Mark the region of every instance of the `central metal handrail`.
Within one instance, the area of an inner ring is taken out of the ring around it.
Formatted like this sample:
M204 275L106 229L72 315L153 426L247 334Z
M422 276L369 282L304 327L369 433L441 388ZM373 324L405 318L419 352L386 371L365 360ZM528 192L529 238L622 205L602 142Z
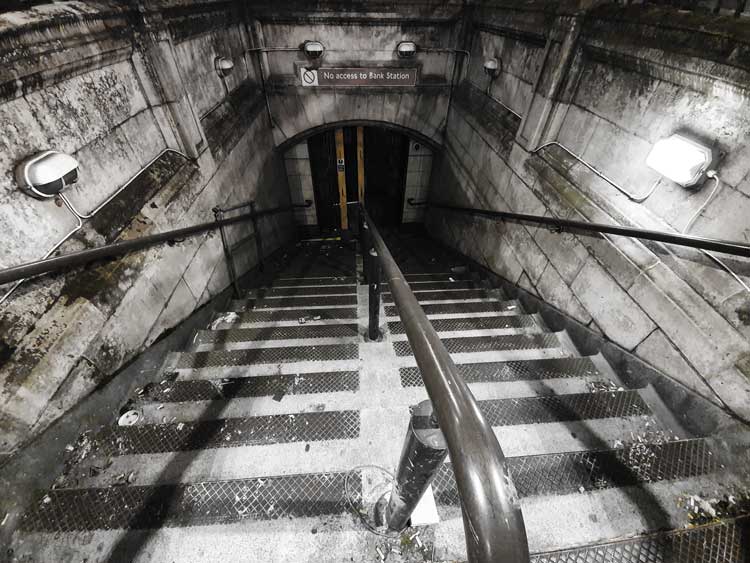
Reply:
M374 223L365 210L361 208L363 220L368 226L369 234L421 373L449 451L462 506L468 560L472 563L527 563L529 559L527 536L517 493L512 481L507 462L494 433L481 411L477 402L417 300Z

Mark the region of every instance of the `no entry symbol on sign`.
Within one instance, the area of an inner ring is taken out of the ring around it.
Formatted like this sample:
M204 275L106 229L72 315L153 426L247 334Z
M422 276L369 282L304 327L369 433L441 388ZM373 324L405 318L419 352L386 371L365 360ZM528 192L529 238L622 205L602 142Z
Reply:
M318 75L316 70L307 70L309 69L301 69L301 74L302 84L305 86L318 86Z

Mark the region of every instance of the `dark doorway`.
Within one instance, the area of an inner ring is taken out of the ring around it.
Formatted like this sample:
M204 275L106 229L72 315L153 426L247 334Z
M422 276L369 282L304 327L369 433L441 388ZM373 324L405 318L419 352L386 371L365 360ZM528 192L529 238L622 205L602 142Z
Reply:
M368 211L377 224L386 227L401 225L409 141L406 136L394 131L377 127L365 127L363 137L365 200ZM322 235L331 234L341 230L340 200L337 173L335 130L327 130L308 139L308 146L319 229ZM358 201L358 192L357 127L343 127L344 169L347 201ZM356 212L354 207L349 206L349 229L356 229Z
M401 225L402 215L409 142L406 136L392 130L381 128L369 127L364 130L364 154L366 186L365 191L365 197L366 209L377 225L384 227L393 227Z
M329 130L308 139L308 145L318 225L321 235L329 234L340 229L340 221L338 205L339 201L337 183L335 145L334 130Z

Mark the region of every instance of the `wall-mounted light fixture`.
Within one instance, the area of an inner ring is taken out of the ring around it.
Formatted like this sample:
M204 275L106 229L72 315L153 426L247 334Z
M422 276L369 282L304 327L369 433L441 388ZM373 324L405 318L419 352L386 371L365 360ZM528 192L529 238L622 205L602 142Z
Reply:
M60 151L46 150L35 154L25 159L16 166L15 173L16 179L21 189L34 197L41 199L53 198L59 194L69 185L75 183L78 179L79 162L73 157Z
M417 54L418 48L415 42L409 41L403 41L398 44L397 49L397 53L399 58L413 58Z
M214 59L214 65L215 69L219 76L223 78L228 76L232 73L234 66L234 62L229 58L219 56Z
M683 187L690 187L700 183L704 180L714 158L712 149L698 142L678 134L674 134L669 137L656 142L652 148L646 160L647 166Z
M500 73L500 64L497 59L492 58L485 60L483 67L486 74L492 79L496 78Z
M324 45L318 41L306 41L303 45L303 50L307 56L311 59L318 59L322 57L324 53L325 49Z

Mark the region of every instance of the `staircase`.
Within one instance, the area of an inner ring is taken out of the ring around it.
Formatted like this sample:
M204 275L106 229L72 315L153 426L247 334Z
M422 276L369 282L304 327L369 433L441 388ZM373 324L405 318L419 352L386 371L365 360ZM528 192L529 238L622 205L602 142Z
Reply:
M271 283L238 300L195 335L191 349L167 356L159 380L136 392L111 426L85 433L68 453L67 471L27 510L8 553L11 561L77 562L300 561L465 561L464 530L450 460L442 467L431 487L440 523L394 533L372 528L371 507L389 487L409 422L409 407L428 397L387 285L383 294L381 342L367 342L367 286L356 283L361 266L354 244L324 241L299 243L278 261ZM533 562L565 563L736 562L747 561L747 522L737 504L714 515L709 498L733 492L742 483L723 463L712 438L689 436L651 388L628 389L601 355L582 357L565 332L550 332L543 320L468 269L465 259L422 236L390 236L389 247L497 434L519 491Z

